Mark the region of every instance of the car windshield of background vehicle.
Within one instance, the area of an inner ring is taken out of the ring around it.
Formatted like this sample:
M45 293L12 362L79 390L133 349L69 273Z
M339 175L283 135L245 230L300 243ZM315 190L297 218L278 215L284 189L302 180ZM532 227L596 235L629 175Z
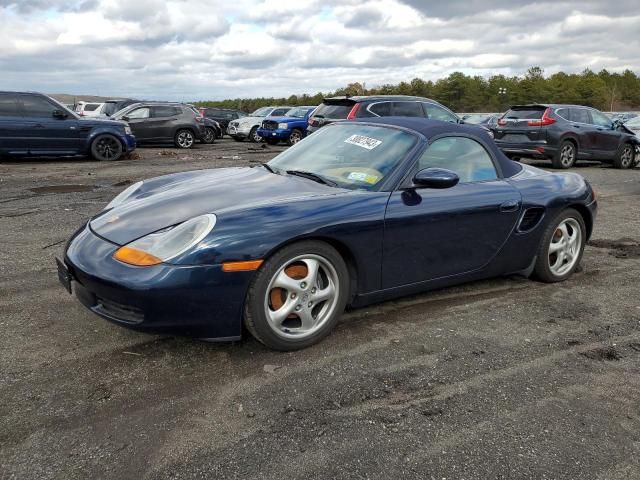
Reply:
M352 189L374 190L402 161L417 142L417 137L412 134L392 128L375 126L341 124L324 128L274 158L268 165L280 173L292 170L309 172L336 183L340 187Z
M308 110L309 109L303 108L296 108L289 110L286 114L286 116L296 118L304 118Z
M318 118L339 119L346 119L354 104L327 104L323 103L318 107L313 116Z
M250 116L257 117L265 117L270 113L272 109L269 107L264 107L258 109L252 113L251 112Z
M463 119L465 123L474 124L479 124L488 119L488 116L484 115L470 115Z

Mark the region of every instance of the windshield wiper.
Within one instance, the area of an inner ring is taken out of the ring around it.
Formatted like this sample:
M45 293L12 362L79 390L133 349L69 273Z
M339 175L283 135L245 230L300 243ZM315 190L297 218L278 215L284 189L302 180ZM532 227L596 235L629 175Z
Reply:
M265 163L264 163L260 165L265 168L270 172L276 174L280 174L279 172L274 169L269 165Z
M312 172L297 170L286 170L286 174L298 176L312 180L317 182L323 184L335 187L338 184L324 177Z

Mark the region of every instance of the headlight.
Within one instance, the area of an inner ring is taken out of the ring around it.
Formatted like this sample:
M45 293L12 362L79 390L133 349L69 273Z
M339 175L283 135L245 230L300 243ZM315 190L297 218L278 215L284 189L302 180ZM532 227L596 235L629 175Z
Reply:
M119 194L106 206L104 210L106 210L118 206L131 196L134 192L142 186L143 181L139 181L130 186L124 190Z
M192 248L205 238L215 226L216 216L212 214L208 214L196 217L172 228L153 233L132 242L118 249L114 254L114 258L124 263L137 266L147 266L156 265L174 258Z
M288 129L288 124L286 123L278 123L278 129Z
M125 134L130 135L132 134L132 131L129 125L126 125L124 128Z

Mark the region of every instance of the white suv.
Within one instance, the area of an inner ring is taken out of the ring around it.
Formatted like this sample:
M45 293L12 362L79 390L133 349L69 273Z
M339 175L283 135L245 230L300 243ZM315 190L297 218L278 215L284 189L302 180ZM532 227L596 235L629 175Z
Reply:
M293 108L292 106L261 107L248 116L235 120L230 122L227 129L227 134L237 141L242 141L247 138L253 142L259 142L263 139L257 133L258 127L259 129L265 117L279 117L286 116L286 113Z
M76 113L81 116L88 117L96 117L101 116L102 109L105 103L96 103L80 101L76 107Z

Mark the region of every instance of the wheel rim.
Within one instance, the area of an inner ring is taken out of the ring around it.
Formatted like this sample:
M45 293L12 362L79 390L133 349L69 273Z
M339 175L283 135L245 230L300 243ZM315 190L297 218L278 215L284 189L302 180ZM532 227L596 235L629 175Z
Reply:
M568 167L573 164L575 155L573 145L566 145L562 148L560 157L562 165Z
M633 160L633 151L632 147L627 146L623 151L621 157L621 165L626 168L630 166Z
M205 131L205 142L211 142L214 138L214 134L212 130L208 128Z
M121 148L120 144L115 138L109 137L103 137L98 140L96 147L96 150L100 158L107 160L115 158L120 154Z
M548 251L548 257L549 267L552 273L557 276L562 276L569 272L575 265L579 256L582 243L582 231L580 225L576 219L569 218L564 220L557 226L550 243Z
M290 140L291 144L295 144L299 142L301 139L302 138L299 132L295 131L293 132L292 132L290 136Z
M261 136L257 134L257 129L253 131L252 139L253 137L254 142L259 142L263 139L262 138Z
M301 339L309 337L319 330L332 317L338 303L339 277L333 265L326 258L313 254L305 254L288 261L276 272L271 280L265 294L264 307L267 321L272 330L279 336L288 339Z
M178 143L180 147L185 148L189 148L192 146L193 142L193 137L191 133L189 132L180 132L178 136Z

